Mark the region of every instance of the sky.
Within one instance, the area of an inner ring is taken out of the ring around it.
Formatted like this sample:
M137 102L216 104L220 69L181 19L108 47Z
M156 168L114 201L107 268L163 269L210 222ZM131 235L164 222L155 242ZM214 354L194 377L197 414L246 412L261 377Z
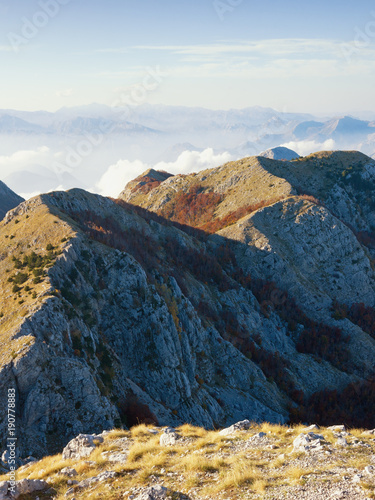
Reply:
M287 112L305 112L319 114L356 113L375 110L373 100L375 81L375 5L368 0L351 1L257 0L139 0L135 1L107 0L0 0L0 109L53 110L66 106L76 106L96 102L111 105L134 105L148 103L205 107L215 109L245 108L251 106L264 106Z

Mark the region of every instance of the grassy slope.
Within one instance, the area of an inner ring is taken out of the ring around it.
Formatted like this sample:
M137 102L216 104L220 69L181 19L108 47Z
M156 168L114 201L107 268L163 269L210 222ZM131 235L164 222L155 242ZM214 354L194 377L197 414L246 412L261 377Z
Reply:
M34 283L34 273L28 268L16 269L13 257L22 260L33 252L41 256L48 255L47 244L54 246L53 254L59 254L75 232L68 225L50 211L46 205L42 203L41 198L38 197L21 205L7 223L3 220L0 224L0 316L0 366L9 363L21 349L26 349L33 344L34 338L30 336L15 338L21 324L30 315L40 308L44 300L52 290L48 274L48 268L58 256L54 255L48 264L43 267L45 275L41 277L41 283ZM29 274L27 281L19 285L20 292L13 292L14 283L7 280L14 277L20 272Z
M352 430L346 438L350 446L340 447L332 430L322 428L313 432L323 435L326 441L323 452L307 455L293 451L293 440L302 432L307 432L303 426L289 427L266 424L255 424L247 431L243 431L227 436L187 424L177 429L181 437L174 446L163 446L159 445L160 431L156 434L150 432L151 428L144 425L133 427L130 431L114 430L107 435L103 444L99 445L88 458L79 461L62 459L62 454L47 457L18 471L18 479L45 479L56 491L56 500L63 500L71 487L68 483L68 478L58 473L65 467L73 467L79 474L72 479L79 481L96 476L104 471L115 471L119 475L115 478L82 490L78 489L67 495L76 499L100 499L112 500L129 497L141 488L152 484L162 484L172 490L188 494L190 498L240 499L251 498L288 498L289 489L301 487L308 491L317 487L332 488L331 493L346 484L353 498L374 498L375 481L364 473L364 468L370 464L374 446L371 435L360 430ZM109 463L107 452L119 451L128 455L126 462L121 464ZM359 489L353 490L352 476L359 473L364 475L359 486L363 491L363 497ZM265 439L249 445L247 440L260 432L266 433ZM38 493L40 499L48 498ZM175 494L172 498L180 498Z

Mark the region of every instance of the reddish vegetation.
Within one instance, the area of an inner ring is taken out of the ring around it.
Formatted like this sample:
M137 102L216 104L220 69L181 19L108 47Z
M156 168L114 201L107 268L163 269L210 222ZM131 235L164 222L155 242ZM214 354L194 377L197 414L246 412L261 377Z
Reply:
M348 369L349 353L346 346L349 341L349 337L343 334L342 330L336 327L332 327L312 320L299 308L294 299L289 297L287 292L278 289L275 283L262 280L250 280L247 276L248 286L252 291L260 304L262 309L266 314L274 310L288 325L289 334L295 338L297 350L302 353L307 353L314 354L328 361L340 369Z
M266 200L253 204L243 206L221 218L219 218L210 221L203 225L199 226L199 228L210 233L214 233L222 229L235 223L240 219L262 208L273 204L285 198L283 197L278 197L272 199Z
M347 318L353 323L357 325L364 331L374 338L375 338L375 308L368 306L366 306L362 303L356 304L352 304L350 307L344 304L339 304L337 301L332 304L333 315L335 319L342 319Z
M331 390L325 390L314 393L311 397L307 399L298 407L294 408L290 408L290 421L293 423L306 422L313 422L322 426L332 425L332 422L339 422L349 427L355 427L371 429L375 427L375 380L373 379L367 381L349 384L343 391Z
M322 202L312 195L306 194L302 194L298 196L305 200L311 201L313 203L317 205L323 205Z
M215 211L219 203L223 202L223 195L213 192L202 192L202 187L198 184L191 187L187 193L181 191L177 193L172 203L170 203L164 208L159 211L160 215L168 219L196 227L200 227L209 222L214 216Z
M213 192L203 192L203 187L198 184L189 189L188 193L179 192L173 200L166 207L159 211L159 215L173 221L198 228L208 233L214 233L224 228L233 224L243 217L255 211L284 199L284 197L278 197L243 206L221 218L215 218L215 213L219 205L224 199L223 195Z

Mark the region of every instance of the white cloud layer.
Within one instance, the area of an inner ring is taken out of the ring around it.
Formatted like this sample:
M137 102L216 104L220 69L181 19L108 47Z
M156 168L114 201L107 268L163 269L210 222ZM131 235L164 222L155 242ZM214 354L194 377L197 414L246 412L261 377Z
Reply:
M199 171L215 167L234 159L231 154L227 152L215 154L212 148L208 148L201 152L193 151L185 151L181 153L175 162L160 162L154 165L150 165L139 160L134 161L124 160L120 160L115 164L110 166L93 190L103 195L117 197L127 183L135 178L150 168L157 170L164 170L173 174L185 174Z
M2 178L12 173L13 172L21 169L27 167L32 164L37 164L48 165L54 159L54 155L50 148L46 146L41 146L34 150L20 150L10 155L6 156L0 156L0 173Z
M301 156L305 156L319 151L331 151L336 149L335 141L333 139L329 139L324 142L320 143L315 141L294 141L280 145L290 149L296 152Z

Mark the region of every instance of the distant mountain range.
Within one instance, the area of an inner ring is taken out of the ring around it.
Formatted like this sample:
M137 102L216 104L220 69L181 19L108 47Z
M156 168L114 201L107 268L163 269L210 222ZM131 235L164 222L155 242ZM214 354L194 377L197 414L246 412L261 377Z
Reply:
M254 107L244 109L218 110L147 104L132 108L113 108L104 105L94 104L86 106L63 108L55 112L30 112L11 110L0 110L0 138L2 142L0 153L0 176L10 188L27 196L33 193L60 188L67 189L74 186L97 190L103 176L121 161L129 162L128 181L159 162L176 163L175 172L179 169L178 157L187 151L194 151L201 154L210 147L215 155L225 154L232 160L258 154L263 151L280 146L290 148L302 156L317 150L358 150L370 156L375 153L375 122L363 120L348 116L320 118L308 114L280 112L270 108ZM184 173L216 165L190 161L183 165ZM51 170L43 187L39 185L39 171ZM41 147L47 152L42 155L37 152Z

